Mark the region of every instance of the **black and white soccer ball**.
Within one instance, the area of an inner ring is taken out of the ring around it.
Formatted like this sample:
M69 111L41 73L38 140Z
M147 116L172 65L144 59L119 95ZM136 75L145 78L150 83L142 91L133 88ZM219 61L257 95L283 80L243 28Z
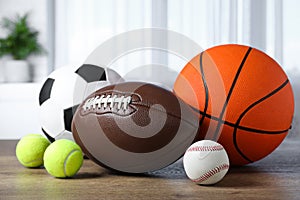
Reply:
M89 64L84 64L79 68L67 66L59 68L51 73L46 79L41 88L39 96L40 114L40 122L42 130L48 139L52 142L58 139L67 139L74 140L71 131L71 123L77 107L86 97L95 91L110 84L114 84L119 82L123 82L123 80L119 74L113 70L108 68Z

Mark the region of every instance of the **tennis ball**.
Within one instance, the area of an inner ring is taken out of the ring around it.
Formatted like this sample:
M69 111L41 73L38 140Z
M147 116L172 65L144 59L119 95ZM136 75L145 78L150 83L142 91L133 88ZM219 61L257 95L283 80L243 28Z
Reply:
M50 144L50 142L40 134L29 134L21 138L16 147L16 155L18 160L23 166L31 168L32 167L38 167L42 165L43 165L43 156L46 149Z
M57 140L50 145L45 152L44 157L44 165L48 173L53 176L59 178L73 177L78 171L82 165L83 161L83 154L81 148L74 142L70 140L64 139L59 139L61 140Z

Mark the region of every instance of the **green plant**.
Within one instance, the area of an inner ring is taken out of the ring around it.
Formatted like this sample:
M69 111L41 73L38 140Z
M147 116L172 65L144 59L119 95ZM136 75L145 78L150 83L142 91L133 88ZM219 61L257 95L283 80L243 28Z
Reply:
M28 13L21 16L17 15L15 19L3 18L1 22L1 26L8 32L6 38L0 38L0 57L7 55L11 55L14 59L19 60L24 60L29 56L33 54L40 54L45 52L42 46L38 41L39 32L30 27L28 21Z

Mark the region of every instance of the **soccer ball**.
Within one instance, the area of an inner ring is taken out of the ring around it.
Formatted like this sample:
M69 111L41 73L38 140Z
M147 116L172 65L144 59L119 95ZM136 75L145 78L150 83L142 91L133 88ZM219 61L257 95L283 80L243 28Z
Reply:
M83 64L80 68L65 66L60 68L51 73L46 79L41 88L39 96L40 114L40 120L42 131L51 142L61 138L74 140L71 131L71 123L77 107L88 95L101 88L108 85L124 81L118 73L111 69L89 64Z

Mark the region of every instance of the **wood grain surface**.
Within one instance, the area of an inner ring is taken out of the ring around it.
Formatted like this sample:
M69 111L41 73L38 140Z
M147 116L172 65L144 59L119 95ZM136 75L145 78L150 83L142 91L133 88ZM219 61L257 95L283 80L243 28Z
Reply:
M83 166L75 177L68 179L59 179L51 177L44 168L32 169L25 168L19 164L15 155L15 148L17 141L0 140L0 200L15 199L13 200L24 199L73 199L128 199L132 200L137 199L203 199L231 199L229 200L242 199L278 199L283 200L300 199L300 144L299 140L288 139L274 152L270 156L258 162L244 167L232 168L222 181L213 186L199 186L190 181L185 175L181 160L164 169L146 174L134 175L116 173L103 168L86 159Z

